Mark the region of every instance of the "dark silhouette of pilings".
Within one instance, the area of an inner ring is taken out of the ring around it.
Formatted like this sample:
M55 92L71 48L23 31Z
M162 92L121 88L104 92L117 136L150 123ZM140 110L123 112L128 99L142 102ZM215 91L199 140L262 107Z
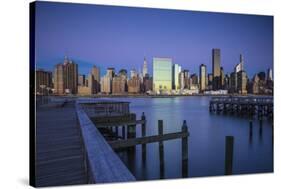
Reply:
M126 137L126 132L125 128L126 130L125 126L122 126L122 136L124 140Z
M144 164L146 161L146 144L142 144L142 160ZM142 123L141 127L141 131L142 137L145 137L146 135L146 122ZM146 119L145 114L144 116L144 112L143 111L141 118L141 120L145 121Z
M253 122L251 119L249 122L249 137L252 138L253 134Z
M259 120L259 135L262 136L263 130L263 121L261 117Z
M188 138L189 134L188 129L186 122L186 120L184 120L183 123L182 128L182 132L186 132L187 134L187 136L182 138L182 177L184 178L188 177Z
M225 175L230 175L232 174L233 162L233 151L234 137L232 136L226 136L225 143Z
M164 179L165 175L164 159L164 148L163 141L160 141L159 144L159 151L160 167L160 179ZM158 120L158 135L161 135L159 136L163 135L163 120Z
M136 136L136 125L128 125L127 128L127 138L135 138ZM135 116L131 119L136 120L136 115L134 114L131 116Z

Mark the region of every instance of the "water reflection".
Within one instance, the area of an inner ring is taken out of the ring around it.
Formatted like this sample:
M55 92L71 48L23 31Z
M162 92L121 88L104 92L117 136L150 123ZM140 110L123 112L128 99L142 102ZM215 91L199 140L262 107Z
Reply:
M267 120L253 120L251 127L248 119L234 116L210 114L208 109L209 97L179 97L175 98L121 98L120 100L131 102L130 106L130 110L137 114L137 119L140 119L142 112L145 112L147 123L146 136L158 134L158 120L163 120L163 133L177 132L181 130L183 120L187 120L187 124L189 128L190 136L188 139L188 177L224 175L225 161L225 136L234 136L235 139L233 153L233 167L232 174L271 172L273 171L273 134L271 122ZM134 160L125 159L123 155L121 158L128 166L138 180L151 179L158 179L162 177L169 178L178 178L185 177L182 167L185 163L182 160L181 140L177 139L163 142L163 155L159 150L159 144L155 143L147 144L145 158L142 153L142 146L138 145L135 150ZM137 137L141 137L141 127L137 127ZM164 163L162 168L161 160Z

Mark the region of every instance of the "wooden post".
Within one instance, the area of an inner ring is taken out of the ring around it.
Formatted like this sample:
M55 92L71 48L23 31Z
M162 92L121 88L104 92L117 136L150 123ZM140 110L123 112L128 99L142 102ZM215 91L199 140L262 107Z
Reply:
M143 119L144 123L142 123L142 137L145 137L146 135L146 124L145 120L146 122L146 118L143 111L141 118L142 121ZM142 144L142 160L144 164L146 161L146 144Z
M253 123L251 119L249 122L249 134L250 138L252 138L253 132Z
M125 126L122 126L122 136L124 140L126 138L125 134L126 136L125 130Z
M135 138L136 136L136 125L128 125L127 128L127 138ZM136 115L134 114L132 114L131 120L134 121L136 121Z
M230 175L232 174L233 160L233 151L234 137L232 136L226 136L225 147L225 175Z
M165 175L164 177L165 174L164 161L164 150L163 141L160 141L159 144L159 151L160 167L160 179L164 179ZM158 120L158 133L160 136L163 135L163 120Z
M261 121L263 121L261 117L259 120L259 135L261 136L263 132L263 122Z
M115 136L118 137L118 126L115 126Z
M182 177L184 178L188 177L188 137L183 137L182 140ZM184 119L182 127L182 132L186 132L189 137L189 135L188 128L186 123L186 119L185 121Z
M127 139L132 138L136 138L136 125L128 125L127 128ZM132 121L136 121L136 114L132 114L131 119ZM135 146L131 147L130 146L128 150L130 151L133 151L134 153L135 149Z

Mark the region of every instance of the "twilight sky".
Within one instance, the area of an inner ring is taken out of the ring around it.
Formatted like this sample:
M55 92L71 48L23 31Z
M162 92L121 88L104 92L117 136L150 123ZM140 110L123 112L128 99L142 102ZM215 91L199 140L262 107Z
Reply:
M118 71L122 68L129 70L134 68L139 71L142 66L144 57L146 57L150 75L152 71L152 57L171 57L174 63L180 64L183 69L187 69L198 74L200 63L206 64L208 73L212 72L211 55L212 48L221 48L221 63L226 73L230 73L238 62L240 52L244 55L245 62L244 66L248 75L252 77L255 72L264 71L268 68L273 68L273 17L265 16L195 12L174 10L152 9L104 6L42 2L37 2L36 17L36 61L37 67L52 71L55 64L62 62L65 54L79 65L79 73L87 74L92 66L96 65L100 67L103 75L107 67L114 67Z

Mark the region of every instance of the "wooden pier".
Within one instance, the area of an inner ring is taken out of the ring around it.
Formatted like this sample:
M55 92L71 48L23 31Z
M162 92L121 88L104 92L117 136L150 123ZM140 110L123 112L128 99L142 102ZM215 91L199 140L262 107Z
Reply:
M248 97L240 96L231 96L229 97L214 97L210 100L209 107L209 111L213 113L222 114L226 114L242 116L251 118L258 117L256 118L261 118L265 117L271 119L273 118L273 97L271 96L262 97L258 96L246 96Z
M51 103L46 107L37 107L36 114L36 140L35 163L35 171L36 175L35 180L35 186L38 187L83 184L87 184L87 177L85 165L83 160L85 159L84 153L83 140L78 126L75 108L75 104L72 102L65 103L65 101L61 99L60 104L64 106L58 106L59 102Z
M171 133L163 133L163 120L158 120L158 134L150 136L146 136L146 118L144 112L142 113L140 121L136 119L136 114L130 113L129 108L129 102L107 101L93 101L91 102L82 102L81 105L95 126L103 135L112 149L118 151L123 150L127 150L131 155L135 153L135 145L142 145L142 161L145 165L146 161L146 144L158 142L159 146L160 178L165 178L164 170L164 145L163 141L171 140L181 138L182 140L182 173L183 177L188 177L188 142L187 137L188 139L189 134L187 126L186 121L183 122L182 130L177 132ZM141 125L141 137L136 138L136 127ZM123 131L119 134L120 128Z

